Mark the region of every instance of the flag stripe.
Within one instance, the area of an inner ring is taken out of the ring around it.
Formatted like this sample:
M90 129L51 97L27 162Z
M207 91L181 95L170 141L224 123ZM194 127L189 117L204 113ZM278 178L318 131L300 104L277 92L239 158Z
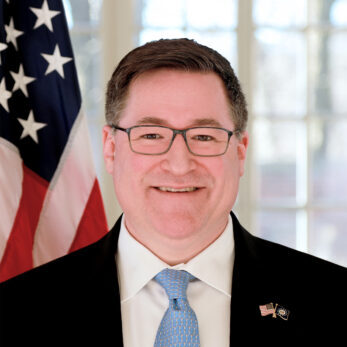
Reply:
M0 137L0 185L1 189L0 200L1 221L0 226L0 264L4 253L8 239L14 223L22 193L22 183L23 179L22 160L20 157L18 149L13 145L11 143ZM11 166L11 170L7 169Z
M45 200L38 227L36 231L33 252L34 266L40 265L60 256L67 254L74 240L76 231L83 215L86 204L88 201L95 179L95 174L90 154L91 153L89 141L87 134L87 126L85 118L81 111L73 127L67 144L59 165L51 183L47 196ZM69 214L66 213L66 206L69 206Z
M81 111L81 99L68 28L64 14L64 8L61 0L29 0L25 1L0 1L0 135L0 210L3 216L0 225L0 282L65 254L71 250L94 241L107 231L107 225L92 159L87 123Z
M0 266L0 281L3 281L9 278L17 275L32 268L33 261L32 258L32 246L35 232L43 202L48 188L48 183L43 179L31 170L23 165L23 175L22 194L14 224L9 238L6 247Z
M93 240L95 241L100 238L105 234L105 224L106 216L102 219L95 219L95 213L98 213L100 209L100 205L102 202L101 198L101 194L98 182L95 178L93 187L87 204L84 213L77 230L75 238L70 248L69 253L89 244Z

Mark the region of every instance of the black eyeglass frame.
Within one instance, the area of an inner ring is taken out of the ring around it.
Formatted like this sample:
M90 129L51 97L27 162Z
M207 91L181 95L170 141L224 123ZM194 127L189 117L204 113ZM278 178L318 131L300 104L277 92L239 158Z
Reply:
M231 136L239 132L238 130L231 131L227 129L219 127L202 127L204 126L197 127L193 127L181 130L171 128L166 126L158 125L136 125L128 128L124 128L111 124L111 127L116 130L120 130L127 133L130 147L133 152L138 154L147 155L161 155L167 153L170 149L174 141L177 134L181 134L183 137L187 148L189 152L195 156L206 157L214 157L224 155L227 151ZM132 146L130 136L131 130L135 128L139 128L140 127L156 127L170 129L173 133L171 141L168 147L165 151L158 153L146 153L135 151ZM200 128L215 129L219 129L224 131L228 133L228 138L224 152L219 154L213 155L203 155L194 153L190 148L186 136L186 132L193 129L198 129Z

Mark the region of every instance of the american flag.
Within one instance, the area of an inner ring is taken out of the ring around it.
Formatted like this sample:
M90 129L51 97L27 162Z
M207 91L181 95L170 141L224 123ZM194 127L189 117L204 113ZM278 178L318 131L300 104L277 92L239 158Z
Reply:
M273 303L271 303L264 305L260 305L259 308L262 316L266 316L272 314L276 313L275 312L275 310L273 306Z
M82 247L102 237L108 231L98 183L92 161L86 120L81 109L81 98L70 40L63 7L61 0L0 0L0 217L0 282Z

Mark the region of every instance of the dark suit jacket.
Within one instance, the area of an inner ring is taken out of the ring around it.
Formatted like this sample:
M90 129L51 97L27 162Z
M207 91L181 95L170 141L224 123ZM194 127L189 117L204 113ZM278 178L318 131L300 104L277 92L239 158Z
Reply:
M230 336L231 346L246 346L264 344L268 346L302 345L307 341L312 346L316 340L321 343L325 340L330 341L329 345L333 346L335 341L345 341L347 325L347 269L294 250L252 236L241 225L232 213L235 244L235 261L233 274L231 308L231 327ZM120 225L120 218L113 229L98 242L0 284L0 347L20 345L47 346L58 344L71 345L122 346L121 315L115 256ZM262 317L258 306L270 303L278 304L290 311L288 319L274 318L270 315Z

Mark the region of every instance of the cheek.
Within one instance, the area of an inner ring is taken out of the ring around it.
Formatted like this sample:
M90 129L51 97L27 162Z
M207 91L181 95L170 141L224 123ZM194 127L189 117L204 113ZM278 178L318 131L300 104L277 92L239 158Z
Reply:
M138 199L139 195L138 185L136 183L137 178L136 175L136 171L133 165L132 161L128 156L127 158L119 156L116 156L114 165L113 180L114 187L117 199L121 207L124 212L131 210L131 207L136 205L138 202L134 199Z
M239 170L239 162L235 160L236 161L230 161L225 163L224 170L224 175L223 179L224 181L221 185L219 190L220 194L219 197L221 210L229 213L230 210L232 210L236 200L239 188L240 173Z
M236 157L230 155L221 157L223 159L219 163L215 165L214 175L216 180L216 183L219 187L218 191L223 197L227 198L233 194L238 189L238 185L240 177L240 164Z
M144 181L146 175L150 170L152 164L150 160L145 156L136 154L130 151L123 151L124 155L117 156L115 157L114 170L114 183L118 191L126 190L122 188L124 188L128 191L138 192L139 188L143 189Z
M234 176L239 176L240 164L237 155L236 151L232 151L234 152L229 153L226 155L219 157L221 158L220 162L216 165L216 172L222 177L224 177L227 182L233 181L232 180L236 177Z

